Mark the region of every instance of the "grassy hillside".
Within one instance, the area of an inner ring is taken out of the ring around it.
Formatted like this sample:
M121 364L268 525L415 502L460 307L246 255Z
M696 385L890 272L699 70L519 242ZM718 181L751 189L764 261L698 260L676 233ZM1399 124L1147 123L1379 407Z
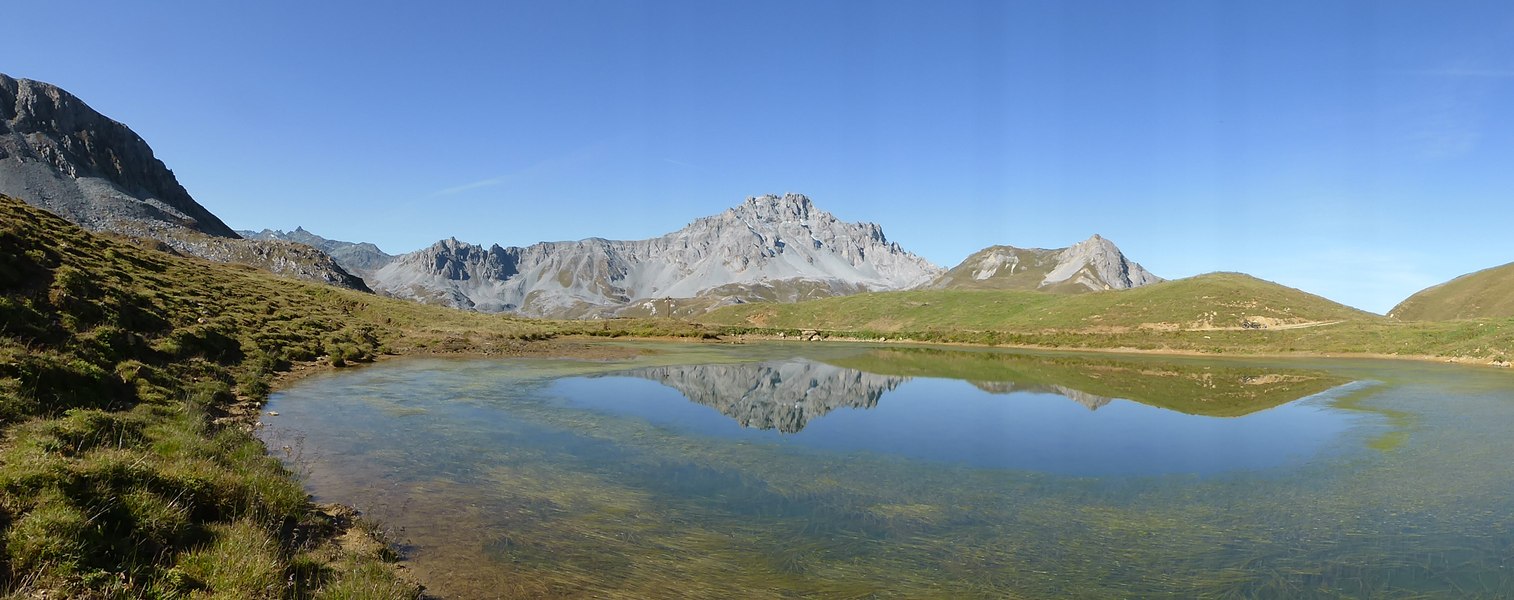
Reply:
M717 309L699 320L713 324L889 332L930 330L935 329L1116 332L1141 329L1151 330L1268 328L1344 320L1371 320L1374 316L1310 294L1240 274L1218 273L1120 291L1065 295L1029 291L929 290L863 294L791 304L748 304Z
M1218 273L1124 290L1068 296L1037 292L950 290L875 293L790 304L753 304L721 308L698 319L732 334L796 335L805 330L816 330L820 337L1029 346L1075 349L1126 349L1246 355L1286 353L1387 355L1454 358L1507 364L1514 356L1514 319L1405 323L1349 308L1310 294L1243 275Z
M384 598L414 596L415 590L383 565L381 549L347 550L330 541L342 523L312 508L300 486L247 430L273 374L305 360L341 366L383 353L423 350L495 352L562 333L605 335L699 335L696 328L671 322L559 323L519 320L434 308L276 276L257 270L174 256L84 231L39 209L0 195L0 596L50 597Z
M1409 297L1391 310L1389 315L1400 319L1414 321L1435 321L1495 317L1514 317L1514 262L1462 276L1445 283L1421 291Z

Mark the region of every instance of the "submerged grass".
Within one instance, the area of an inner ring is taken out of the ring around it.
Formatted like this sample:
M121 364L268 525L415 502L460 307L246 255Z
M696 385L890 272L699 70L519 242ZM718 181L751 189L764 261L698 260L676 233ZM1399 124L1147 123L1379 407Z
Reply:
M396 581L379 556L327 550L336 531L313 507L297 480L247 432L275 374L310 361L340 367L396 352L517 352L527 343L566 334L601 336L700 336L699 328L667 321L631 320L602 323L543 322L463 313L276 277L253 269L183 258L84 231L51 214L0 195L0 555L0 595L87 597L408 597L417 594L415 585Z
M405 507L392 516L431 548L417 556L417 567L479 563L482 567L452 574L448 589L464 596L498 588L523 597L729 597L736 589L744 597L1209 597L1494 597L1514 585L1514 575L1502 567L1510 547L1507 487L1514 478L1497 415L1508 416L1487 389L1460 413L1420 415L1427 409L1389 384L1333 398L1335 407L1381 414L1344 442L1358 449L1387 429L1410 427L1396 452L1346 452L1327 462L1256 476L1087 478L977 469L860 453L841 455L786 445L700 437L642 421L542 401L531 380L496 380L510 394L493 396L493 407L508 416L477 427L456 425L444 414L392 428L365 455L411 446L403 434L451 447L421 457L396 455L380 464L335 463L323 477L329 493L341 493L343 481L381 481L387 502ZM445 387L422 405L452 405Z

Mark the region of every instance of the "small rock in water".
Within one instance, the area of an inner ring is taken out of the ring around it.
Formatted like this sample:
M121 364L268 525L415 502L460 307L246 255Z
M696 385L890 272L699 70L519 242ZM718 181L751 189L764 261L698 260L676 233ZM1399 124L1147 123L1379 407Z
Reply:
M266 414L269 416L279 416L279 413L276 411L268 411Z

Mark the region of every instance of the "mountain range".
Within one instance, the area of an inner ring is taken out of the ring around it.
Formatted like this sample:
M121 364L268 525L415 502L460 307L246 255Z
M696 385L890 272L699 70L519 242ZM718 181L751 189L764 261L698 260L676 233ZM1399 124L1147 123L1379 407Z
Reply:
M559 317L664 316L699 314L718 306L756 301L788 302L863 292L933 287L1027 287L1033 273L1039 289L1070 292L1127 288L1159 281L1100 237L1061 250L1021 250L998 246L970 259L977 267L947 271L889 241L877 224L843 222L799 194L755 196L720 214L697 219L679 231L651 239L622 241L594 238L565 242L542 242L522 247L480 246L448 238L419 251L393 257L372 244L329 240L298 227L295 231L235 231L193 199L142 138L125 125L106 117L58 86L0 75L0 191L58 214L88 228L155 241L169 250L218 261L249 264L279 273L431 303L481 311Z
M997 246L976 254L949 272L889 241L880 226L870 223L848 223L819 208L804 194L753 196L725 212L693 221L683 229L650 240L624 241L593 238L570 242L543 242L524 247L479 246L451 238L398 257L383 253L374 245L328 240L304 230L240 232L250 238L298 241L327 251L350 272L361 274L377 292L413 300L487 312L509 312L549 317L691 316L720 306L753 302L790 302L862 292L920 288L1027 289L1069 293L1129 288L1163 281L1125 257L1113 243L1097 235L1072 247L1052 250Z
M395 296L490 312L508 311L538 316L611 316L638 309L666 317L669 311L658 311L658 300L695 299L704 307L759 299L789 301L874 290L910 288L928 282L940 268L888 241L880 227L867 223L847 223L816 207L802 194L756 196L718 215L698 219L679 231L652 239L628 241L593 238L570 242L543 242L524 247L482 247L448 238L420 251L399 256L373 274L374 289Z
M395 257L382 251L375 244L363 242L356 243L328 239L312 233L298 226L295 230L287 232L267 229L255 232L248 230L237 230L237 234L246 239L254 240L297 243L312 247L327 254L346 270L365 279L370 279L375 271L391 262Z
M652 239L622 241L593 238L518 246L481 246L449 238L414 252L392 256L370 243L330 240L300 228L290 231L234 231L192 197L140 136L55 85L0 74L0 191L92 229L149 241L164 250L224 262L246 264L294 277L464 309L550 317L693 316L724 306L755 302L792 302L865 292L921 289L1030 290L1067 294L1136 288L1163 282L1099 234L1066 248L1048 249L993 246L973 254L952 269L941 268L889 241L878 224L842 221L799 194L755 196L719 214L694 220L683 229ZM1514 269L1506 265L1425 290L1396 307L1389 315L1408 320L1510 316L1514 311Z

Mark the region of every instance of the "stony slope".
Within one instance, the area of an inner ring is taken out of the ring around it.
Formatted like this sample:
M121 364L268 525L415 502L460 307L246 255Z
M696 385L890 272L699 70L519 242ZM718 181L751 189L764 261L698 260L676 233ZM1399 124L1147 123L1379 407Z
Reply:
M244 238L257 240L293 242L310 246L320 250L328 255L347 271L367 279L376 271L391 262L395 257L384 252L372 243L362 242L350 242L328 239L310 232L298 226L294 231L287 232L267 229L257 232L242 230L236 232Z
M102 115L71 94L51 84L0 75L0 192L22 199L94 230L111 230L115 220L167 222L215 236L237 237L222 221L196 202L140 136L124 125Z
M1428 288L1414 294L1389 311L1388 316L1404 320L1427 321L1496 317L1514 317L1514 262L1461 276L1445 283Z
M755 297L794 301L804 296L909 288L922 284L940 273L936 266L888 241L879 226L867 223L846 223L815 207L805 195L790 195L753 197L721 214L696 220L683 229L651 240L619 241L594 238L571 242L544 242L525 247L485 247L448 239L420 251L400 256L376 272L370 283L379 291L396 296L489 312L511 312L547 316L608 316L635 309L658 317L656 299L698 299L705 305L739 303Z
M75 96L51 84L0 75L0 192L47 210L92 230L160 240L180 252L214 260L245 264L299 278L364 290L366 286L318 250L285 242L272 243L243 240L216 216L196 202L141 137L123 124L102 115Z
M1096 235L1065 249L1026 249L1009 246L993 246L977 252L927 285L930 289L986 289L1035 290L1070 293L1132 288L1163 281L1126 257L1111 241Z

